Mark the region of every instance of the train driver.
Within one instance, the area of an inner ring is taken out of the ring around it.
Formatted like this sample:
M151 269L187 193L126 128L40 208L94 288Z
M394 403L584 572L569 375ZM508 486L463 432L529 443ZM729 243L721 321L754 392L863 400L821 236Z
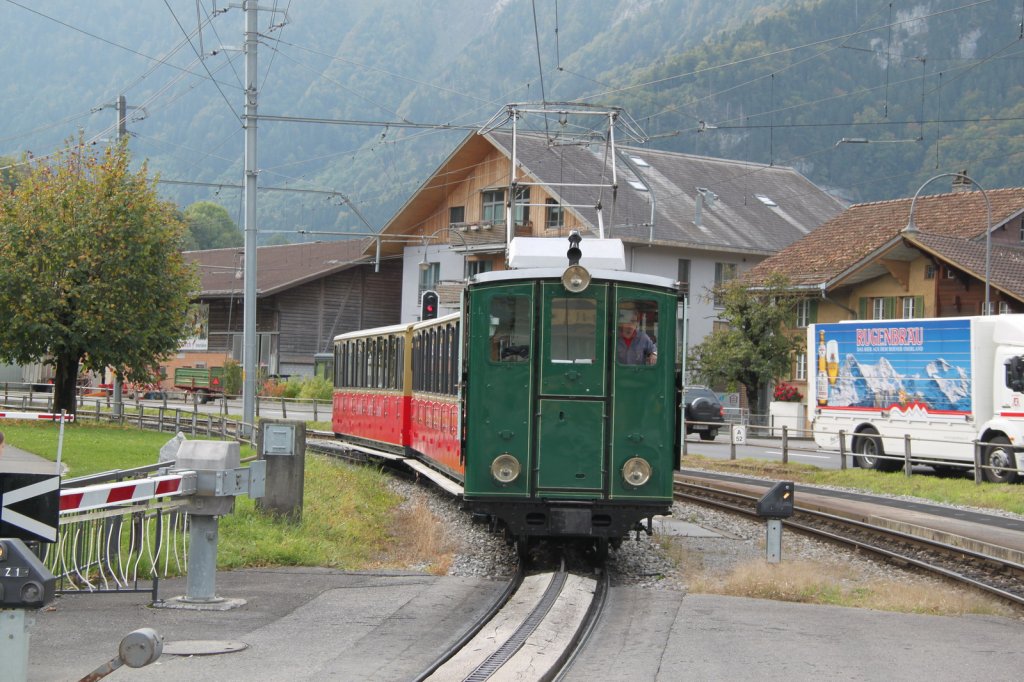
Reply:
M617 353L618 363L623 364L638 365L643 364L654 365L657 359L657 347L651 338L643 331L638 328L638 317L635 310L627 309L620 309L618 321Z

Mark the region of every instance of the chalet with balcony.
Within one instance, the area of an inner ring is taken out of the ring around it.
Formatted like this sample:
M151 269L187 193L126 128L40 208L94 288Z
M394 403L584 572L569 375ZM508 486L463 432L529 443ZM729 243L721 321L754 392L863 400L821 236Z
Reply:
M616 147L614 168L604 142L564 144L543 134L518 132L515 141L516 169L512 183L513 133L503 129L468 136L412 196L381 231L382 254L403 257L401 320L417 320L421 292L431 289L440 292L442 312L455 309L464 282L477 273L505 268L507 235L506 207L512 211L514 235L567 237L571 230L579 230L585 240L603 235L623 240L629 270L679 279L688 296L689 341L692 345L712 330L718 309L710 292L715 284L731 279L804 236L842 211L842 204L792 169L626 146Z

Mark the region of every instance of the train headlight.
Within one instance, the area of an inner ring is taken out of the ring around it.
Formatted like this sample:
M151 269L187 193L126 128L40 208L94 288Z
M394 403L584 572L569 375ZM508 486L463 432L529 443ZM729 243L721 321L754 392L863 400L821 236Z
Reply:
M628 484L638 487L647 483L651 476L652 469L649 463L645 460L639 457L634 457L626 461L622 469L622 474L624 479Z
M561 279L563 285L569 292L576 293L580 293L587 289L590 283L591 279L590 273L584 267L577 264L572 264L564 272Z
M503 484L507 484L511 483L517 479L520 473L521 469L519 461L514 457L507 453L503 453L494 459L491 466L491 473L495 480Z

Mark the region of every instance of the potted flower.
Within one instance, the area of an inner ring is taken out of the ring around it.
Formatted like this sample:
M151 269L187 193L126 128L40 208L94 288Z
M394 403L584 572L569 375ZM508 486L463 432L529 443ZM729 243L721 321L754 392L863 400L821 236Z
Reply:
M776 386L773 395L773 400L781 402L802 402L803 396L796 386L783 382Z
M781 430L783 426L787 427L790 436L799 437L805 435L806 424L805 419L806 410L802 394L796 386L783 382L776 385L773 394L773 398L769 406L769 425L772 429L773 435L781 435Z

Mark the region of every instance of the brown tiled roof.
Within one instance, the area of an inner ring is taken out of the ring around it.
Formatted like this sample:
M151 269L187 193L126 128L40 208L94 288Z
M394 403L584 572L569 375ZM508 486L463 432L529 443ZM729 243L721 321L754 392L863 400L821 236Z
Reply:
M829 285L841 275L869 259L883 248L897 240L908 223L912 199L903 199L853 205L803 238L760 263L745 274L744 279L752 283L762 282L772 273L784 274L795 286ZM921 234L974 239L984 236L987 223L985 200L981 192L972 191L918 197L914 210L914 222ZM1024 188L988 190L987 195L992 207L992 224L995 228L1024 211Z
M330 242L319 242L261 247L257 248L257 296L264 296L273 294L369 260L363 253L373 244L374 239L364 238ZM231 248L184 252L185 260L197 266L201 280L201 297L213 298L240 294L244 288L242 270L244 262L243 248Z
M984 281L986 269L986 246L983 240L979 242L960 238L926 234L906 235L906 241L924 251L933 254L941 260L956 264L958 268L979 280ZM1002 290L1020 300L1024 300L1024 250L993 245L991 251L989 283L991 287Z

